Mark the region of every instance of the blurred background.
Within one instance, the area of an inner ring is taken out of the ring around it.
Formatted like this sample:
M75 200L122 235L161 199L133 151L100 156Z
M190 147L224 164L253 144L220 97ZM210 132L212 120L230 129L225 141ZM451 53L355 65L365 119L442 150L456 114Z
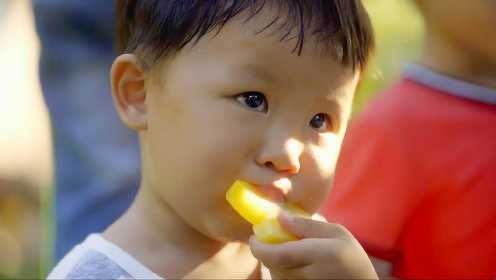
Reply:
M53 219L52 210L54 179L53 173L54 167L52 133L49 116L41 91L38 71L40 52L40 43L35 28L31 0L0 0L0 60L2 64L0 71L0 250L0 279L23 278L37 278L45 276L53 261ZM422 35L422 22L412 3L407 0L364 0L376 31L377 45L376 55L369 69L366 79L362 85L355 100L354 113L358 112L382 89L389 86L392 81L400 75L404 63L412 59L419 51Z

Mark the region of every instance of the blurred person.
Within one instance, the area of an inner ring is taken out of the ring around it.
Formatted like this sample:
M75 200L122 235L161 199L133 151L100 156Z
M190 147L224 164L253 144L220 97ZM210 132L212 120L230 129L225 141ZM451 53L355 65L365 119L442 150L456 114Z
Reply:
M108 79L108 74L114 57L113 46L113 1L87 0L35 0L33 3L37 29L41 44L40 76L45 101L48 107L52 123L55 154L55 173L56 177L55 208L56 227L55 256L57 260L89 233L103 230L127 209L135 195L139 179L139 159L136 137L119 122L116 112L112 108L112 101Z
M44 105L38 81L38 63L39 47L34 28L34 21L29 1L0 1L0 60L3 66L0 70L0 245L2 252L0 256L0 278L10 279L15 278L36 278L40 276L40 254L44 250L40 246L44 238L40 212L43 196L49 192L52 181L52 165L50 131L47 111Z
M436 0L416 0L418 7L425 19L426 32L423 51L418 63L407 66L401 79L391 88L378 97L353 123L345 139L337 169L334 188L322 212L329 221L343 224L355 235L373 259L379 274L404 278L494 278L496 274L496 158L496 31L496 1L486 0L464 1Z
M31 278L39 277L39 260L40 224L39 213L40 207L39 192L29 185L19 180L0 178L0 243L2 247L2 253L0 257L0 278L24 277Z

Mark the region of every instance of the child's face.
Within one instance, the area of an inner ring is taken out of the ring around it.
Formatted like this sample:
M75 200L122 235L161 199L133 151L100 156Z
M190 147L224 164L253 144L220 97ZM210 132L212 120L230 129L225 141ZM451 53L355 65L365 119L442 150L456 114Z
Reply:
M229 22L217 36L210 35L203 38L193 47L185 49L153 70L146 82L147 128L141 133L145 180L177 214L197 230L217 240L245 240L252 230L230 207L225 199L225 193L236 179L246 180L275 193L279 197L296 204L308 212L315 212L322 203L330 189L336 161L351 108L352 100L359 74L341 65L329 55L325 55L312 40L307 40L301 57L292 52L296 41L280 42L277 35L270 35L270 31L255 35L272 18L259 15L246 23L236 20ZM285 182L282 186L276 184L278 179Z

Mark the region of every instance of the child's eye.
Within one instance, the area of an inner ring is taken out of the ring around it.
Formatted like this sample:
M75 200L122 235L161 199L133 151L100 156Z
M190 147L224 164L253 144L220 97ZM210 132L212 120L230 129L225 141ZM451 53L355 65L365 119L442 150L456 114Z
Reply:
M265 97L262 93L253 91L249 91L251 92L245 92L236 96L237 101L251 110L262 112L267 112L268 106L267 101Z
M333 128L332 123L330 118L327 114L323 113L319 113L315 115L314 115L310 121L309 124L312 128L316 129L319 133L331 132Z

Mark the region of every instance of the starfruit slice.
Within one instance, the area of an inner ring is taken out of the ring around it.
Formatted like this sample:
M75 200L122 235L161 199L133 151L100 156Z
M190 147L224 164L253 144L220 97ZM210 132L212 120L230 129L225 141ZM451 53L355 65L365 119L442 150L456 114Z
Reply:
M241 180L236 180L226 194L226 199L238 214L239 214L246 220L253 225L253 230L256 238L260 241L267 243L280 243L297 239L295 236L285 230L280 224L277 217L282 209L292 214L307 217L311 216L298 207L291 204L278 204L265 198L258 192L254 186Z

